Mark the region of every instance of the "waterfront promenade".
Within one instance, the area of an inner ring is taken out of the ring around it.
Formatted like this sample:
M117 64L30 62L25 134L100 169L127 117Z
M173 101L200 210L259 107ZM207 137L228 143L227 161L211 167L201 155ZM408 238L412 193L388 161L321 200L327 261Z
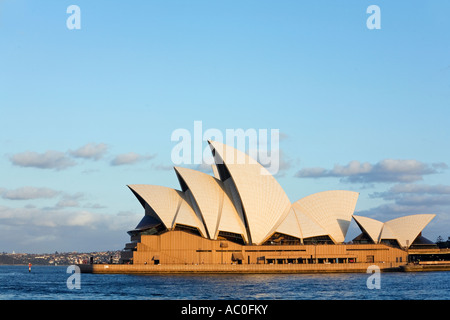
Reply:
M257 274L288 273L366 273L368 268L374 265L378 266L381 272L392 272L401 271L400 266L405 264L399 263L349 263L343 264L336 263L334 264L239 264L211 264L187 265L179 264L165 265L161 264L157 265L149 265L141 264L137 265L127 264L83 264L79 265L80 269L82 273L115 274L174 274L178 273L183 274L207 273L224 274L240 273Z

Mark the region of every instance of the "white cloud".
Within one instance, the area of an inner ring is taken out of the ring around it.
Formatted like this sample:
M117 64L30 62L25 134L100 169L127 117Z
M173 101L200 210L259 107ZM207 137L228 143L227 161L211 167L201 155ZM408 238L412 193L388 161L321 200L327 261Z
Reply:
M84 208L93 209L102 209L107 208L106 206L96 203L89 203L83 206Z
M137 163L142 161L149 160L155 157L155 155L145 156L138 154L134 152L127 152L129 153L120 154L115 157L111 162L111 165L115 166L124 165L128 165Z
M79 206L79 202L75 200L71 199L61 199L56 205L56 207L60 208L69 207L77 207Z
M96 213L86 210L48 209L29 206L21 208L15 208L0 206L0 243L4 244L3 249L7 251L26 252L81 251L112 250L121 250L129 238L126 232L134 227L142 217L142 213L122 212L115 214Z
M1 193L2 198L12 200L26 200L44 198L52 198L60 194L60 192L49 188L41 187L36 187L26 186L13 190L9 190L3 189L3 191L0 190L0 195Z
M436 185L416 184L398 184L390 188L389 192L394 193L419 193L425 194L423 193L432 194L450 194L450 186L444 185Z
M50 150L43 153L39 153L31 151L24 152L15 154L9 157L10 162L14 165L22 167L30 167L42 169L64 170L77 164L71 157L95 160L95 161L100 160L104 156L108 149L107 145L103 143L89 143L75 150L70 150L66 153L58 151ZM133 152L116 155L109 164L113 166L129 165L155 158L157 154L151 155L143 155ZM97 171L93 169L87 169L82 172L87 173Z
M164 171L168 171L173 170L174 166L170 165L159 164L155 164L151 166L153 167L152 168L159 171L160 170Z
M68 158L66 154L62 152L50 150L43 153L40 153L29 151L24 152L15 154L10 157L12 164L17 166L24 167L31 167L43 169L49 169L62 170L75 165L76 164L72 159Z
M305 168L297 172L296 177L305 178L312 178L335 177L341 178L341 181L354 183L381 182L412 182L422 180L424 175L440 173L449 167L444 163L428 164L415 160L406 160L386 159L374 164L371 164L367 162L363 163L355 160L344 166L340 165L336 165L330 170L322 168Z
M93 143L89 143L73 151L71 149L68 153L74 157L81 158L96 160L98 160L104 156L104 155L107 151L108 147L106 144L102 143L97 144Z
M81 226L91 228L95 228L99 227L98 222L104 218L103 216L98 214L94 214L88 211L77 211L75 213L65 217L66 219L62 222L67 226Z
M428 208L433 210L441 206L448 206L450 210L450 186L442 185L412 184L396 184L388 190L384 192L375 192L369 195L372 198L381 198L384 200L393 200L397 205L408 206L414 206L424 208Z

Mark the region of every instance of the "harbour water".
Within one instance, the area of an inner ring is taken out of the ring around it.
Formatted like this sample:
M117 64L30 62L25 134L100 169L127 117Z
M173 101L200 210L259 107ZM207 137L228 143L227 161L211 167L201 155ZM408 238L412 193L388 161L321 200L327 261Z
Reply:
M70 286L71 270L68 274L68 266L33 266L30 273L27 266L0 266L0 300L450 300L450 272L379 273L379 288L368 288L368 280L371 274L358 273L338 274L273 274L255 275L249 274L221 275L152 275L94 274L79 274L79 289Z

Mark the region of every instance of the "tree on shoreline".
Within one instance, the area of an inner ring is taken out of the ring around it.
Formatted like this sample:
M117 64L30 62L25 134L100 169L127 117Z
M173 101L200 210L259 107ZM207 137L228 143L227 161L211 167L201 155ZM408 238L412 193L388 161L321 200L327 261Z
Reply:
M450 248L450 235L447 239L447 241L443 241L445 240L439 235L436 241L436 245L440 248Z

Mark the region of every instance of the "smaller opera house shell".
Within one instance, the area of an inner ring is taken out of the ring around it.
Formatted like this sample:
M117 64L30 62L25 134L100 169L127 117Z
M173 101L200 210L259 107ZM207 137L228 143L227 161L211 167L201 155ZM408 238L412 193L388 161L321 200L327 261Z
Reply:
M238 263L309 263L313 258L312 249L316 263L319 255L324 263L373 261L379 259L386 261L406 261L405 250L421 239L421 231L435 216L431 214L410 215L383 223L369 218L353 215L359 194L353 191L335 190L316 193L291 203L283 189L276 180L263 166L246 154L234 148L215 141L208 141L214 158L213 176L200 171L179 167L174 167L180 186L180 190L154 185L128 185L145 210L145 215L136 228L128 232L131 238L121 255L123 263L146 264L189 264L206 263L215 264ZM363 232L354 241L353 245L343 245L352 218ZM387 247L382 256L377 256L373 246ZM363 247L357 251L356 244Z

